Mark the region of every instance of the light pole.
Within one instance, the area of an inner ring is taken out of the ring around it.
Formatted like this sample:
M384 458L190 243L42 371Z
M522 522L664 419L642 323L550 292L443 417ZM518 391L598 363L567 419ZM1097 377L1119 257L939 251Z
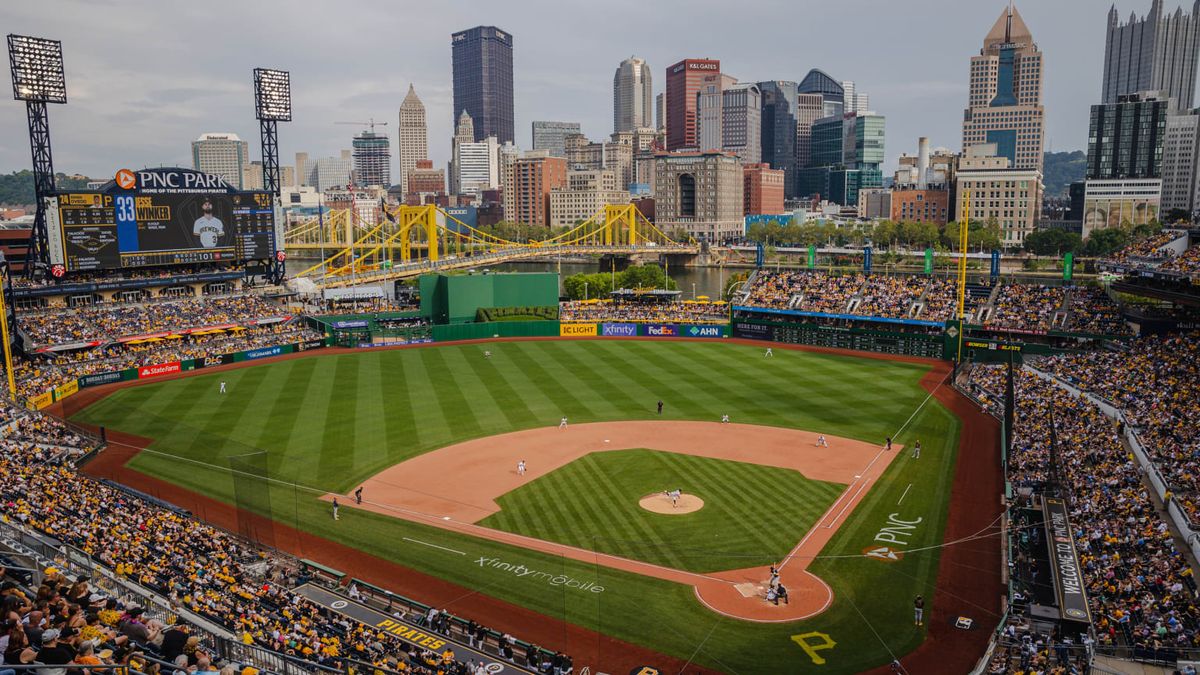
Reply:
M585 298L585 302L588 298L588 282L585 281L584 284Z
M696 300L696 285L694 281L692 284L693 296L693 300Z

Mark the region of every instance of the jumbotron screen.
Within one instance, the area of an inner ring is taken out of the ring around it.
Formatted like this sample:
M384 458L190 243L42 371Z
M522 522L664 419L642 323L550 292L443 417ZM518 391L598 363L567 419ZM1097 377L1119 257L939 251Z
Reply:
M122 170L113 181L94 192L61 193L48 200L49 263L62 265L65 271L81 271L192 263L266 260L274 256L276 239L274 201L271 193L234 190L218 176L182 169L155 169L136 172Z

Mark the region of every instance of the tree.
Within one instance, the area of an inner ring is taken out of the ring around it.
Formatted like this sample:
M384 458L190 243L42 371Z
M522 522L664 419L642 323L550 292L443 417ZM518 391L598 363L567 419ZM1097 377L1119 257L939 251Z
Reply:
M1093 231L1088 238L1084 250L1085 254L1095 257L1105 257L1125 247L1130 241L1130 235L1127 229L1117 227L1098 229Z
M1062 255L1068 252L1079 252L1082 248L1082 238L1078 234L1059 229L1048 229L1033 232L1026 236L1024 246L1026 250L1037 255L1054 256Z

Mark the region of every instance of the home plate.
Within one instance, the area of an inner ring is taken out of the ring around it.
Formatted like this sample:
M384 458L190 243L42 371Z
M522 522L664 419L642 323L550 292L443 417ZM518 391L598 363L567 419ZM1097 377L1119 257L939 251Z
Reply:
M747 583L735 584L734 588L746 598L755 597L758 595L758 585L751 582L745 582Z

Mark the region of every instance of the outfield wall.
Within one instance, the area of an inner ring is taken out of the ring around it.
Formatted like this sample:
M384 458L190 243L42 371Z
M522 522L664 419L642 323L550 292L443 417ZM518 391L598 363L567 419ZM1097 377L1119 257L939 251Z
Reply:
M73 395L84 388L126 381L150 379L161 376L233 363L238 363L327 347L332 344L332 338L321 338L299 342L259 348L200 358L146 365L102 373L87 375L25 400L28 408L39 410Z

